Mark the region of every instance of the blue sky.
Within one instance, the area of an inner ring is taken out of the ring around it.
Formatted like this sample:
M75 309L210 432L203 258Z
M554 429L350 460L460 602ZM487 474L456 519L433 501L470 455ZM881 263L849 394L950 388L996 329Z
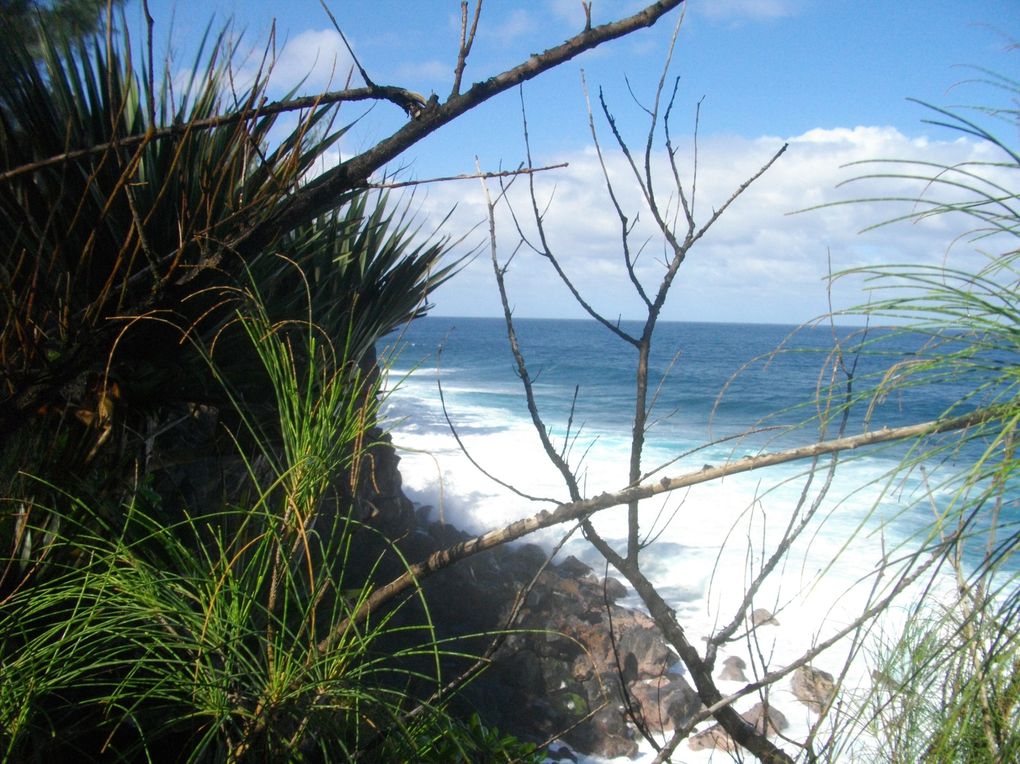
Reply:
M991 159L984 147L921 121L931 115L907 96L940 105L1005 102L1005 95L963 81L976 76L971 64L1018 78L1020 51L1008 49L1020 38L1020 4L1014 0L957 1L883 0L689 0L670 74L681 79L672 131L690 170L694 106L702 97L698 177L701 220L786 140L792 145L782 160L746 194L691 253L664 316L684 320L801 322L827 311L826 271L879 262L930 262L975 256L961 244L947 250L956 232L949 223L892 227L861 235L859 230L898 211L872 204L792 216L788 213L823 202L890 191L862 184L842 192L836 185L854 175L840 165L869 158L908 157L948 163ZM640 305L630 294L620 262L618 231L592 150L579 74L582 68L593 92L601 86L626 136L637 147L648 130L630 92L647 105L660 73L675 16L648 30L608 45L525 85L524 94L535 163L570 162L568 169L541 178L539 196L552 202L546 224L564 264L599 308L612 315L637 316ZM263 44L275 18L277 61L273 88L282 94L305 75L305 91L339 86L351 62L318 2L159 2L149 4L157 24L156 40L169 40L175 67L184 68L195 41L211 18L218 24L231 19L249 45ZM331 3L334 14L373 80L445 97L449 90L459 28L459 1L402 2L378 1ZM399 161L402 177L417 178L473 172L477 158L484 170L515 166L524 160L519 95L509 92L422 142ZM581 26L578 0L489 1L485 6L465 81L487 77L565 39ZM520 315L581 316L543 261L521 255L510 272L511 299ZM449 315L492 315L499 309L486 254L433 296L436 312ZM456 204L449 233L457 237L485 218L478 181L433 185L413 199L423 216L438 219ZM341 147L343 155L362 150L398 126L405 117L393 107L345 110L344 115L361 118ZM638 217L642 203L618 152L606 158L630 215ZM594 23L635 10L641 2L594 2ZM658 279L656 240L649 228L648 253L640 275L652 284ZM864 299L857 287L846 281L831 292L836 307ZM511 252L517 239L508 215L497 218L501 251ZM1016 145L1016 125L996 127ZM517 212L526 211L526 198L512 197ZM611 137L602 123L599 138L611 149Z

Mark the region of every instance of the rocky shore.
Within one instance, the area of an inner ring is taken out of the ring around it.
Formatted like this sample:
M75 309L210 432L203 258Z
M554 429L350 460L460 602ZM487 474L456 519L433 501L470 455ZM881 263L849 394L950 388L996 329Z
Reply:
M572 557L549 562L544 548L522 542L481 553L427 578L422 587L438 637L466 654L486 654L486 668L459 693L457 702L501 730L540 743L558 739L577 752L609 758L637 755L641 728L660 736L688 723L703 707L671 649L649 615L618 603L629 593L623 582ZM413 562L468 538L467 534L434 519L431 507L415 507L402 495L396 457L391 452L376 461L377 476L372 505L375 516L406 560ZM804 667L794 674L789 684L794 696L816 713L832 696L833 676L812 667ZM709 719L688 740L689 749L734 750L733 740ZM759 703L743 714L749 723L775 736L789 725L782 710ZM745 663L738 655L721 658L715 674L722 680L746 682ZM753 612L751 627L765 628L779 624L766 609ZM473 664L473 660L449 660L444 679L449 680ZM551 757L573 758L569 748L552 745Z

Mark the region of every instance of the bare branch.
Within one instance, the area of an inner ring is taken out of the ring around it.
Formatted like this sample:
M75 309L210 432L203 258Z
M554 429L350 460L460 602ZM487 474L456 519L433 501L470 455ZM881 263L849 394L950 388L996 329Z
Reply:
M526 175L553 170L564 169L570 165L566 162L538 167L520 167L514 170L492 171L446 176L416 180L394 182L372 183L367 184L368 188L390 189L461 180L468 180L504 178Z
M634 266L636 259L631 256L629 244L629 235L632 229L630 222L617 197L614 186L610 177L596 128L586 80L582 71L582 84L588 116L589 129L604 178L606 188L621 224L621 240L625 265L630 281L647 308L651 308L651 301L637 276Z
M196 131L212 129L230 124L296 111L315 109L339 103L372 100L384 100L392 102L411 115L425 106L425 99L419 94L399 87L373 85L368 87L351 88L255 105L249 105L238 111L158 128L152 126L144 133L125 136L112 141L72 150L11 169L0 173L0 182L47 167L109 151L115 146L124 147L146 144L152 141L185 136Z
M483 179L482 184L485 197L489 224L491 260L501 300L508 339L515 362L518 375L524 387L528 409L546 455L562 476L572 501L580 500L580 493L576 479L567 463L556 450L551 441L547 430L541 418L535 398L531 377L520 349L513 321L504 279L505 269L500 267L497 256L497 247L495 217L495 205L491 198L487 185Z
M616 335L630 344L635 345L637 340L614 323L601 314L584 298L568 275L563 269L557 257L550 247L543 220L544 216L539 211L538 203L533 180L529 178L529 188L530 200L536 228L539 236L540 247L531 246L534 251L548 260L553 267L560 279L568 289L575 300L590 316ZM522 93L521 97L522 119L526 151L529 164L532 162L530 140L527 124L526 112ZM518 219L514 214L515 225Z
M788 143L784 143L762 167L753 175L747 180L739 186L737 190L717 209L705 224L701 226L697 232L690 241L691 244L701 238L735 200L755 181L759 178L784 154L788 147Z
M375 87L375 84L367 72L358 59L353 49L333 14L324 0L320 0L320 5L328 16L334 28L338 33L358 71L363 80L368 87Z
M652 26L663 16L681 5L685 0L658 0L630 16L586 30L551 48L501 73L475 84L464 93L450 98L442 104L431 98L417 117L366 151L350 159L317 179L299 191L293 204L284 215L284 219L313 217L330 207L338 195L364 184L372 173L442 126L491 98L566 62L589 50L643 28ZM272 238L271 231L285 221L279 219L261 227L246 238L246 246L258 247L263 242Z
M476 34L482 6L482 0L477 1L469 32L467 27L468 11L468 0L463 0L461 4L461 35L457 61L455 68L454 82L451 90L450 97L459 96L463 74Z

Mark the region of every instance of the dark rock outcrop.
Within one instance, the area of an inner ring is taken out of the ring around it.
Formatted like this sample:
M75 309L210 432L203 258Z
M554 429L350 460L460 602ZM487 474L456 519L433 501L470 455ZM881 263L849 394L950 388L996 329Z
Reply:
M520 590L534 579L516 619L493 658L490 668L462 693L488 721L503 730L536 741L559 737L581 752L605 757L634 756L638 751L637 723L657 733L683 723L701 708L697 695L683 677L668 672L676 659L649 615L618 605L615 601L627 593L624 585L612 578L598 579L585 564L572 557L543 569L546 552L530 544L495 549L474 557L431 577L424 584L435 619L445 632L451 627L463 634L504 629Z

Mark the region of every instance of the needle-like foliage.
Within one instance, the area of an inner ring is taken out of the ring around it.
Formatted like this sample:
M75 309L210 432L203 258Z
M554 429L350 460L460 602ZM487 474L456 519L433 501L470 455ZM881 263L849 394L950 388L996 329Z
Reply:
M1003 124L1015 138L1020 116L1015 106L1020 83L982 70L979 81L1009 94L1013 103L1005 108L934 109L932 123L978 139L988 150L989 160L953 165L907 160L884 160L865 164L872 171L860 178L915 185L917 193L878 198L907 208L878 226L905 221L922 225L933 216L965 224L942 263L871 266L836 275L866 278L871 288L872 301L848 312L899 327L879 334L876 345L889 338L914 339L918 352L891 365L868 392L876 401L903 394L922 396L932 383L957 391L947 415L984 407L997 414L962 432L922 442L911 449L893 480L900 482L908 474L919 475L923 487L918 504L930 505L932 520L919 539L925 547L955 536L948 562L956 577L955 593L937 605L932 601L941 589L933 583L926 598L913 604L902 634L888 634L876 656L876 688L861 712L861 719L873 719L880 737L888 742L875 760L1014 761L1020 749L1016 733L1020 712L1016 668L1020 660L1018 567L1015 553L1020 546L1020 491L1016 440L1020 409L1020 150L996 134ZM918 466L924 462L939 464L931 476Z

